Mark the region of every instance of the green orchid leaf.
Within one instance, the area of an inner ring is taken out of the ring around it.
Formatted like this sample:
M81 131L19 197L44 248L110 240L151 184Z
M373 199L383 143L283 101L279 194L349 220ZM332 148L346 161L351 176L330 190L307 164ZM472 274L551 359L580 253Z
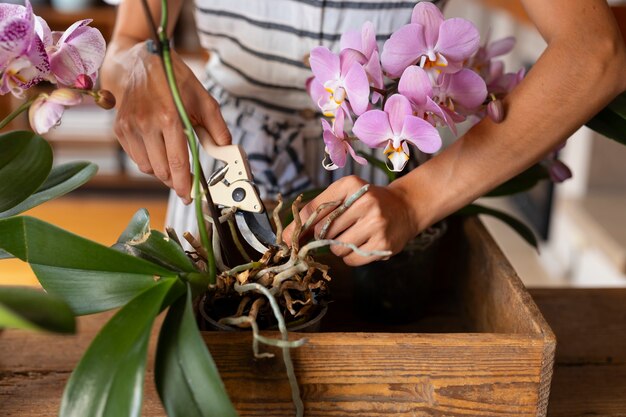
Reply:
M393 182L397 177L397 173L389 170L389 169L385 162L375 157L368 153L362 151L358 151L357 154L367 160L371 164L375 167L382 171L387 177L389 182Z
M601 134L626 146L626 92L617 97L589 121L585 124L590 128Z
M505 196L527 191L533 188L538 183L543 180L550 178L549 172L547 168L539 164L536 164L504 183L494 189L485 195L487 197L494 197Z
M0 220L0 248L24 261L29 262L41 284L48 292L64 299L76 314L85 314L103 311L123 305L140 292L155 285L160 277L175 277L177 273L145 260L128 255L78 236L32 217L20 216Z
M141 293L127 304L102 328L85 353L69 379L63 395L59 417L87 416L94 417L140 417L148 344L153 323L163 306L164 301L170 292L184 290L184 286L176 279L165 279Z
M150 217L147 209L141 209L136 212L131 221L116 243L113 248L125 253L147 260L173 271L186 272L197 272L197 270L192 262L181 247L177 243L161 232L156 230L150 230Z
M31 132L23 131L15 131L0 135L0 213L12 208L26 199L32 194L43 184L51 170L53 157L50 145L42 138Z
M73 312L61 299L33 288L13 287L0 287L0 328L13 328L40 331L48 331L62 333L74 333L76 327Z
M475 204L471 204L454 213L463 216L469 216L482 214L491 216L496 218L507 224L513 229L529 244L538 250L538 242L532 230L522 222L506 213L498 210Z
M6 211L0 213L0 218L3 218L16 215L53 199L57 198L70 192L84 184L96 174L98 168L95 164L87 162L73 162L54 167L41 187L33 194L16 206Z
M14 256L7 252L1 249L0 250L0 260L5 259L10 259L14 258Z
M197 327L191 303L191 290L188 286L187 293L172 305L169 310L161 329L158 342L155 369L155 380L158 392L169 417L219 417L238 416L230 400L219 375L216 365L210 355Z

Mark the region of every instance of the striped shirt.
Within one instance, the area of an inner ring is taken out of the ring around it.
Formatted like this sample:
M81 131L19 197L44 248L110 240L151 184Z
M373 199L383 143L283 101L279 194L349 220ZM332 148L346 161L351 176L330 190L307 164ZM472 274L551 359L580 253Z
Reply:
M307 62L309 51L316 46L323 45L334 51L338 50L341 34L349 30L360 29L364 22L372 20L381 44L395 30L409 21L416 1L384 0L196 0L196 22L202 46L213 53L206 69L213 79L232 95L253 100L269 108L303 109L312 108L312 103L305 92L305 80L312 75Z

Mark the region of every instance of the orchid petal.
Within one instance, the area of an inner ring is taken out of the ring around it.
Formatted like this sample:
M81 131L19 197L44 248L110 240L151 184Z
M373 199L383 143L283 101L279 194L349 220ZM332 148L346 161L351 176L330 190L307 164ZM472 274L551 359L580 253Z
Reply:
M389 76L395 78L400 77L405 68L416 63L421 55L427 53L427 48L424 36L424 29L422 25L416 24L409 24L402 27L392 34L390 38L385 42L381 56L383 69L387 72Z
M69 44L63 44L56 52L52 54L50 58L51 70L57 78L59 84L69 86L73 85L78 75L86 72L78 50L73 46Z
M510 36L493 42L487 45L486 49L485 60L492 59L494 57L504 55L511 51L515 45L516 41L515 37Z
M355 62L349 70L344 79L344 84L348 99L355 114L359 116L367 110L369 103L369 95L370 91L369 82L365 71L362 66Z
M437 42L439 35L439 29L444 21L444 16L438 7L431 3L425 2L420 2L414 7L411 19L411 23L416 23L422 25L424 28L424 38L429 49L433 48Z
M361 51L362 43L362 36L360 30L350 30L345 32L341 35L340 42L340 48L341 50L349 48L356 50Z
M429 153L435 153L441 148L442 144L441 138L436 128L426 121L416 116L407 116L405 119L403 129L401 134L401 138L417 146L422 152Z
M454 74L446 74L449 80L447 87L446 94L455 102L467 109L474 109L482 104L487 96L487 89L484 80L477 74L473 71L468 69L464 69Z
M361 165L367 165L367 160L364 158L356 154L355 150L353 148L347 141L345 144L349 153L356 162Z
M345 76L352 66L352 65L356 63L362 66L368 62L367 58L360 52L357 50L348 48L344 49L340 53L340 73Z
M27 7L17 5L3 4L0 5L0 69L6 68L9 61L25 53L30 46L35 35L33 31L34 25L34 16L29 2Z
M49 96L48 101L53 103L60 104L66 106L73 106L82 103L82 97L81 93L71 89L65 88L61 88L53 91Z
M412 115L412 109L410 101L407 98L400 94L395 94L389 97L385 105L384 110L389 116L389 122L394 136L398 136L401 134L406 116Z
M29 110L29 121L32 129L38 134L45 134L52 128L59 124L65 108L63 105L47 101L46 96L40 96L31 106Z
M374 51L371 56L369 61L364 67L369 79L370 83L375 87L380 89L384 88L384 80L378 52Z
M431 81L429 76L422 68L415 66L409 66L403 73L400 79L398 87L398 92L406 97L415 104L419 106L425 105L428 97L432 97L433 91Z
M92 19L85 19L75 22L67 28L57 42L64 43L69 41L79 33L75 33L80 29L88 25L92 22Z
M48 48L52 46L53 42L52 33L50 28L45 20L39 16L35 16L35 31L37 35L42 41L45 47Z
M309 60L312 71L315 76L321 84L325 84L327 81L339 79L340 75L340 61L339 57L331 52L328 48L321 46L315 48L311 51Z
M356 120L353 127L354 134L363 142L370 147L381 147L386 143L394 136L389 123L389 117L386 112L379 110L371 110L364 113L359 117Z
M374 26L371 21L367 21L362 25L361 36L361 48L360 50L366 57L371 58L372 54L378 51L378 45L376 39L376 31Z
M439 37L435 49L443 55L450 61L459 63L471 57L477 50L479 46L480 37L477 29L474 24L464 19L458 18L452 18L444 21L439 28Z
M333 123L332 129L335 135L339 138L343 139L345 135L344 130L344 126L345 116L343 111L340 107L336 113L335 119Z

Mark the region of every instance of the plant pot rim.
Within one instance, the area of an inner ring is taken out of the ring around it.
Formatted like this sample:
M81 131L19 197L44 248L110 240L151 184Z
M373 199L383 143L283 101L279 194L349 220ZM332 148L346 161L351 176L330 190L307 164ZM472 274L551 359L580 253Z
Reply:
M326 314L328 310L328 304L323 304L321 308L317 315L309 320L299 324L295 326L288 326L287 329L290 332L307 331L307 328L313 328L317 326L321 321ZM230 332L243 331L249 330L250 329L236 327L220 323L212 318L207 314L202 314L202 318L208 322L215 330L220 331L226 331ZM275 329L260 329L263 330L277 330Z

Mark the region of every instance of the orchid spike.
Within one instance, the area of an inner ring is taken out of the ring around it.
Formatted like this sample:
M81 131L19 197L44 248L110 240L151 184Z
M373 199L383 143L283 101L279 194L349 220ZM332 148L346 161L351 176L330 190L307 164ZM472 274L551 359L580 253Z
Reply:
M360 115L367 110L369 103L369 81L363 65L367 62L363 54L353 49L345 49L338 55L332 53L328 48L322 46L312 49L310 56L310 63L315 79L311 84L312 95L323 112L331 118L340 107L344 112L348 110L348 102L356 115ZM321 85L328 95L314 94L313 91L318 92L319 87L316 83Z
M348 152L356 162L362 165L368 163L365 159L357 155L350 143L350 138L345 136L344 127L345 117L343 111L339 110L337 114L332 126L324 119L322 119L323 137L325 145L325 151L331 159L330 163L323 161L324 168L328 170L333 170L345 167Z
M61 88L53 91L50 95L46 94L40 94L38 98L34 101L29 110L29 121L32 128L37 134L45 134L52 128L60 124L62 116L66 107L73 106L81 103L82 99L82 95L78 92L67 88Z
M414 8L410 24L404 26L399 29L385 42L381 56L383 68L391 78L398 78L408 66L416 64L427 70L438 72L455 72L461 69L465 61L471 57L477 50L479 46L479 33L476 27L469 21L458 18L444 19L443 14L435 5L427 2L420 2Z
M429 123L423 119L414 115L409 99L399 94L395 94L388 99L383 110L371 110L361 115L354 124L353 130L359 139L371 147L384 147L388 159L391 164L390 170L397 172L404 168L409 158L409 151L408 144L412 144L424 153L435 153L440 149L442 142L438 131Z

